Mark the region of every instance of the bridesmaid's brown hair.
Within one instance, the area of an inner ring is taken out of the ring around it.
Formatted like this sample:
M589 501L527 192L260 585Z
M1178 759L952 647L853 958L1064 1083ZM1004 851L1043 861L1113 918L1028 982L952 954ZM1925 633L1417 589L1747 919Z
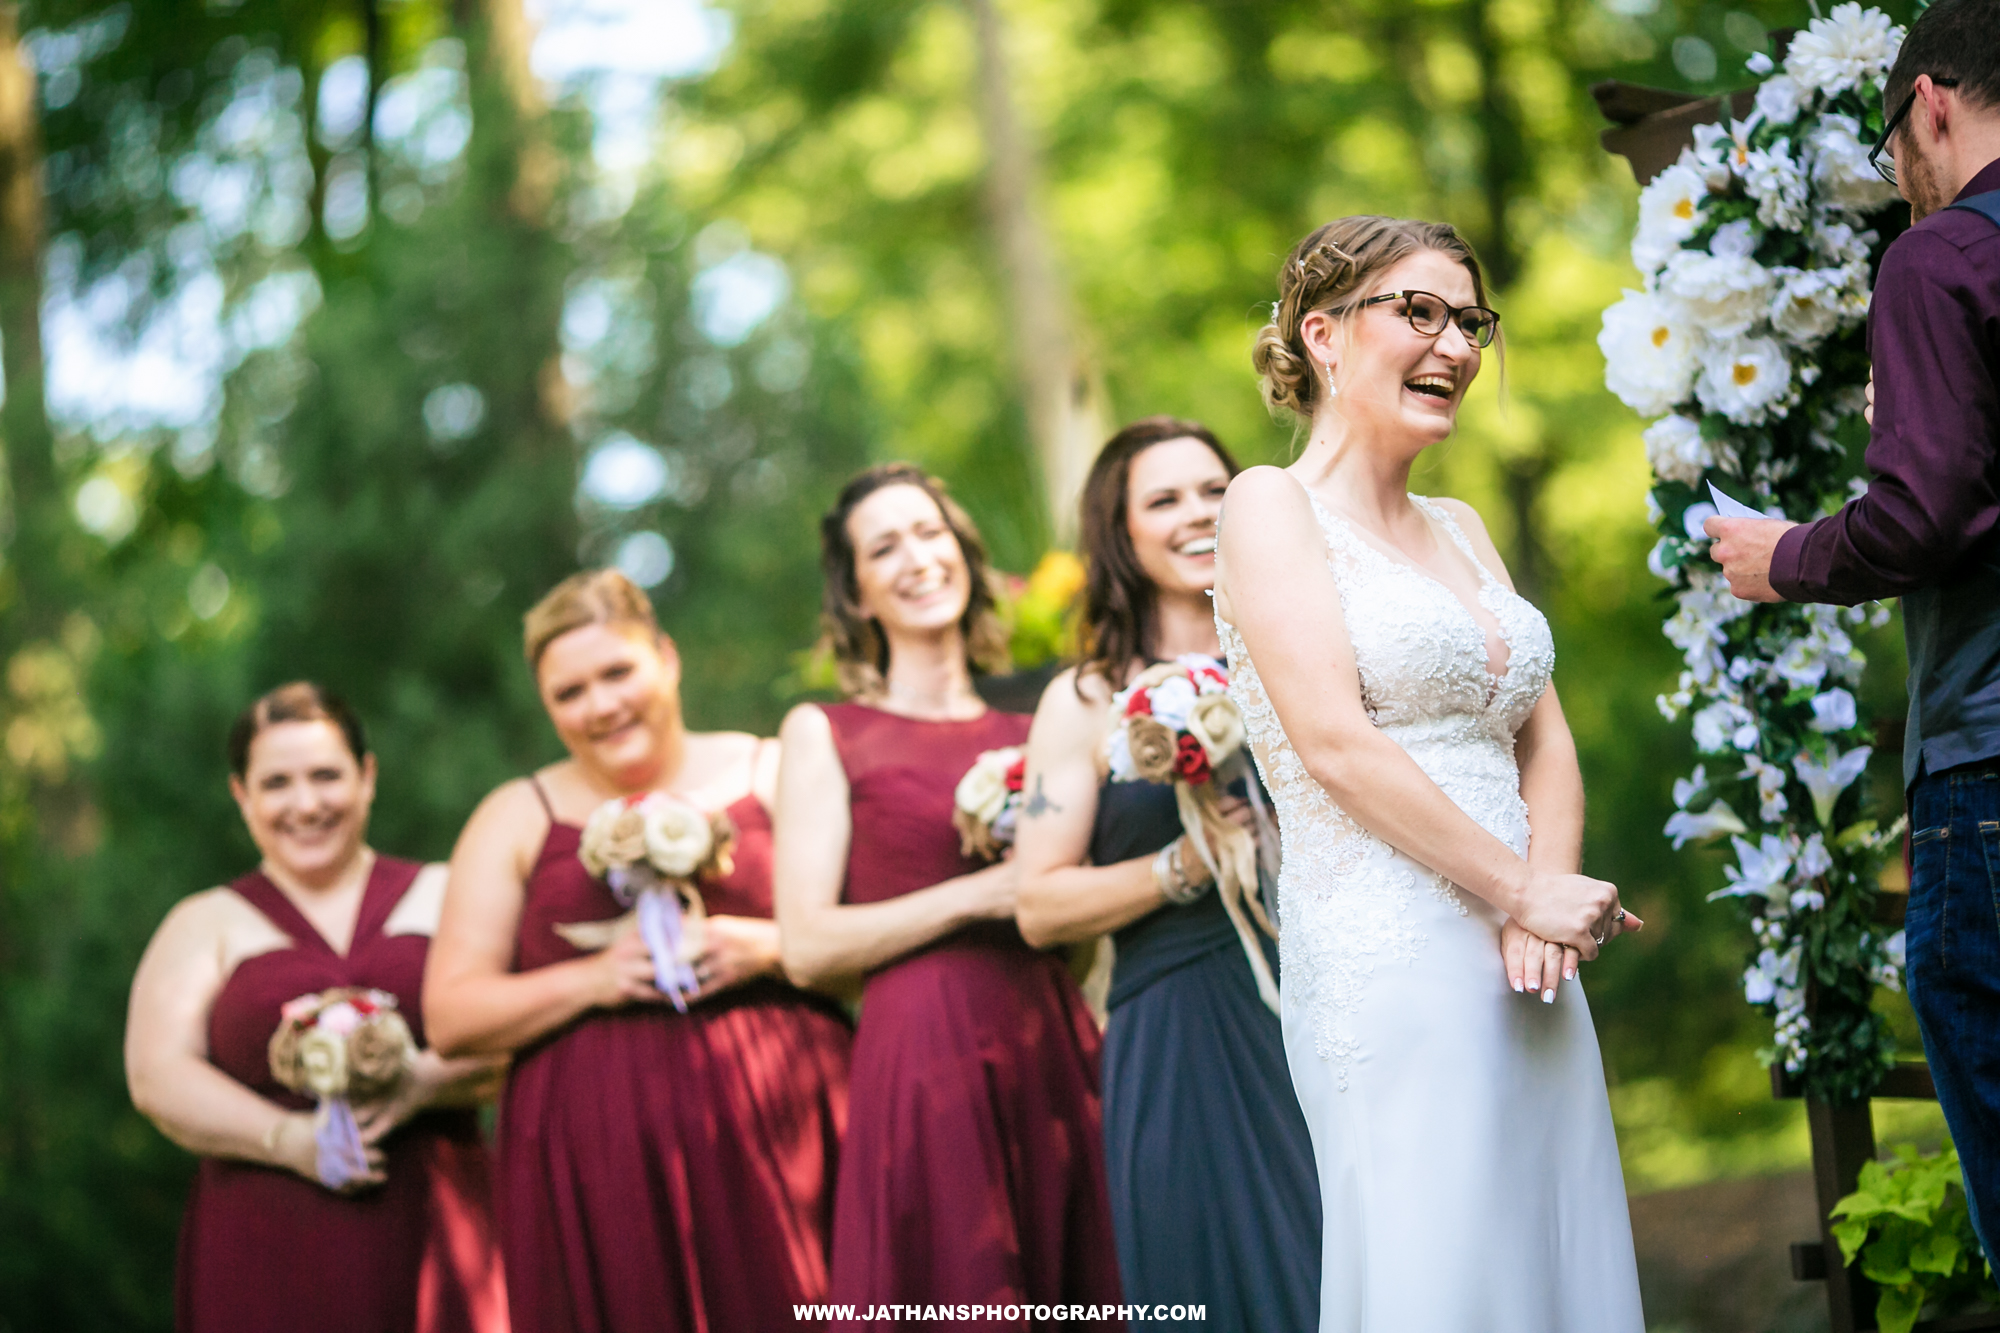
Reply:
M998 615L986 547L970 516L948 496L941 482L909 463L893 462L871 467L848 482L821 521L823 587L820 650L832 654L842 691L850 697L876 694L882 689L889 660L888 644L873 619L862 612L855 570L856 554L847 523L855 508L870 495L891 485L910 485L930 496L957 542L968 572L971 591L959 624L965 640L968 664L975 674L1002 674L1011 669L1007 632Z
M1241 470L1231 453L1208 428L1197 422L1157 414L1126 425L1103 446L1093 464L1082 492L1080 529L1086 568L1084 615L1085 647L1076 678L1079 694L1086 675L1098 674L1115 689L1121 687L1134 659L1147 658L1154 644L1155 587L1140 565L1131 541L1128 517L1129 483L1132 460L1151 446L1177 439L1195 439L1210 448L1232 478Z
M538 670L539 660L551 642L565 633L591 625L634 625L656 635L661 632L654 607L644 591L617 569L584 570L563 580L540 599L524 616L524 652L532 671Z
M246 707L233 722L227 736L226 751L231 773L240 780L247 775L249 755L254 739L266 728L285 722L324 721L336 726L358 765L364 761L368 753L364 730L358 715L340 698L312 681L294 681L271 690Z

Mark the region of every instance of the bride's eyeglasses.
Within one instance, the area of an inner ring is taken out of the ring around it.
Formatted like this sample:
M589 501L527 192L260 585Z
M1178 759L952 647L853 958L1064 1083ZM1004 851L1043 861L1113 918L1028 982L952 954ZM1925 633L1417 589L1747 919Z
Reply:
M1490 346L1496 335L1500 320L1499 313L1482 306L1454 307L1435 294L1418 290L1405 290L1379 295L1359 302L1355 308L1360 309L1386 302L1403 302L1403 309L1393 312L1404 315L1416 333L1429 337L1439 336L1449 324L1455 324L1470 346L1483 349Z

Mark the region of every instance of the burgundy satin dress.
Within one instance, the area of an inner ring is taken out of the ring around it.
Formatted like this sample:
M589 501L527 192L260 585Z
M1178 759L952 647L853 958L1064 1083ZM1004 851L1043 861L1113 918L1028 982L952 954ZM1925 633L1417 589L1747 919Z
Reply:
M723 992L683 1015L664 1005L638 1005L588 1014L516 1056L502 1103L498 1139L501 1219L516 1326L537 1333L741 1333L794 1328L792 1305L824 1300L834 1169L845 1124L851 1028L837 1006L769 977ZM580 956L553 928L555 924L615 918L625 910L576 857L581 831L551 817L551 827L529 880L514 969L525 971ZM771 825L754 795L728 807L740 833L731 877L702 885L708 914L771 918Z
M872 1305L1118 1303L1120 1286L1102 1151L1098 1030L1061 956L1030 949L1011 921L993 921L960 930L873 973L866 984L854 1051L851 1116L836 1199L831 1303ZM951 817L955 785L983 750L1024 743L1031 718L996 711L962 722L922 722L854 703L825 707L850 788L852 836L843 901L858 904L888 900L979 868L961 856ZM833 1328L878 1329L892 1325L836 1321ZM981 1328L1026 1328L988 1319Z
M340 1195L282 1169L229 1159L203 1158L185 1209L177 1275L177 1328L186 1333L507 1333L508 1317L492 1220L487 1155L471 1108L423 1112L385 1138L386 1184L356 1195ZM272 1102L303 1111L314 1103L273 1080L266 1050L286 1001L333 987L364 986L392 992L420 1048L426 1043L419 997L429 937L382 934L383 927L421 869L419 864L378 855L364 893L348 953L339 955L280 890L257 871L229 886L295 942L239 962L215 998L208 1025L209 1059L222 1071Z

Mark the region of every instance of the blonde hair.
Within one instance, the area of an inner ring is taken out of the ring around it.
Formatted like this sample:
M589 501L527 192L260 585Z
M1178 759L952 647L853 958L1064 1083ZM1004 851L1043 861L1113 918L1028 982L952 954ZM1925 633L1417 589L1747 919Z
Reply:
M1251 356L1264 400L1274 414L1283 411L1307 422L1325 395L1323 372L1306 351L1300 331L1305 318L1316 311L1345 317L1380 274L1412 254L1433 250L1462 264L1470 272L1478 304L1486 302L1481 268L1471 245L1449 224L1357 214L1325 224L1304 237L1287 257L1278 275L1278 297L1271 320L1258 333Z
M531 671L538 670L539 660L551 642L565 633L591 625L633 625L657 635L660 630L654 607L644 591L617 569L584 570L563 580L540 599L524 616L524 652Z

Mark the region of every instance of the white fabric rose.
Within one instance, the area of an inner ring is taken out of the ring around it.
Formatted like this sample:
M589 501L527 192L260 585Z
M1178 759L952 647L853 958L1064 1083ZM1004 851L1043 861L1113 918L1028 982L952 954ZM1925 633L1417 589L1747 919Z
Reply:
M1683 250L1671 257L1660 275L1658 291L1682 304L1687 322L1714 338L1728 338L1745 332L1767 312L1773 281L1771 273L1747 254L1720 253L1725 228L1717 232L1717 254Z
M1851 88L1864 88L1883 78L1893 63L1904 33L1881 11L1850 2L1835 6L1826 17L1812 20L1805 32L1795 35L1788 47L1784 71L1806 89L1816 90L1830 97Z
M1715 461L1697 422L1684 415L1674 414L1662 418L1647 429L1643 437L1649 462L1658 476L1665 480L1682 482L1691 486L1699 481L1704 471L1713 465Z
M1807 94L1792 77L1780 74L1767 79L1758 88L1755 101L1756 109L1766 123L1775 126L1789 125L1797 119L1805 104Z
M298 1066L307 1089L321 1099L343 1096L346 1092L348 1080L346 1043L345 1037L316 1026L300 1034L297 1050Z
M1811 728L1824 734L1852 729L1857 723L1857 706L1853 695L1847 689L1835 687L1816 696L1810 701L1814 717Z
M1631 251L1634 264L1644 273L1655 273L1700 226L1702 204L1710 192L1702 172L1691 165L1678 163L1665 169L1641 191L1638 204L1638 225Z
M1834 205L1857 212L1868 212L1898 197L1896 187L1885 181L1869 162L1871 147L1859 140L1860 127L1852 117L1836 113L1824 115L1808 140L1813 179L1818 183L1823 198Z
M1232 699L1226 694L1204 694L1199 697L1189 712L1187 730L1203 745L1211 765L1219 765L1243 745L1245 738L1245 727L1240 713Z
M1606 384L1631 409L1648 416L1663 414L1687 399L1698 363L1695 335L1684 310L1677 304L1652 294L1627 290L1623 299L1605 311L1598 344L1607 362Z
M1006 784L1007 770L1019 755L1018 750L983 752L956 785L954 796L956 808L986 824L992 824L1005 808L1010 794Z
M1197 698L1196 688L1186 676L1176 674L1152 686L1149 691L1150 711L1155 718L1168 728L1177 731L1186 729L1190 712Z
M663 875L682 878L693 875L714 849L713 827L707 814L680 800L655 792L639 806L645 817L645 843L648 861Z
M1703 407L1740 424L1759 424L1787 403L1792 391L1792 367L1782 347L1770 337L1738 338L1711 349L1702 359L1702 371L1696 382L1696 394Z

